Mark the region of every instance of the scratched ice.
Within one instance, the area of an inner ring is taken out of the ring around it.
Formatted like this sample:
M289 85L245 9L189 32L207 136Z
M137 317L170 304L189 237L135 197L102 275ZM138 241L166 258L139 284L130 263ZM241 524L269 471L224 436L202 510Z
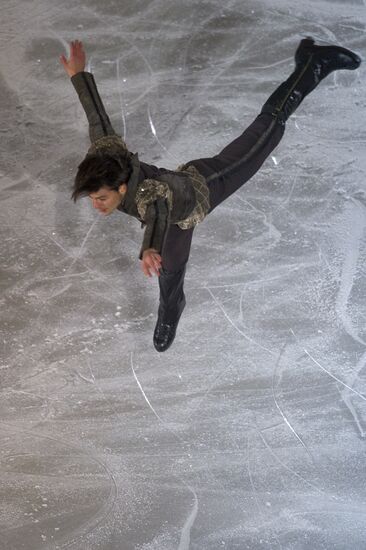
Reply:
M303 104L289 122L284 139L257 176L196 229L186 283L187 304L173 348L161 356L153 350L152 337L157 306L157 282L143 279L137 259L142 233L138 223L119 214L100 219L85 199L75 205L69 200L73 175L88 146L87 124L76 95L57 60L72 38L82 38L88 51L88 69L93 71L114 125L143 160L171 168L194 157L213 155L250 123L271 91L290 73L297 41L305 35L350 47L365 56L365 1L325 0L319 2L252 0L189 2L86 0L71 2L13 0L2 5L0 28L0 78L1 291L0 550L157 550L362 549L366 543L365 441L366 437L366 304L365 69L331 75Z

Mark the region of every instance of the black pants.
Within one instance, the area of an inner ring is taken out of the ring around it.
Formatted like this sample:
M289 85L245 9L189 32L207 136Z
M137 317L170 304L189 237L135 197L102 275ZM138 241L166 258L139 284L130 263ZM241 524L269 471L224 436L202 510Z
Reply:
M186 163L194 165L201 174L205 176L210 193L210 212L251 178L259 169L263 163L280 141L284 131L284 125L279 122L267 112L259 115L249 127L236 139L229 144L217 155L210 158L196 159ZM180 288L171 294L172 300L166 298L164 291L165 280L164 273L159 277L160 293L160 310L164 309L165 314L173 319L177 313L177 297L183 297L184 270L189 257L193 233L193 229L181 229L176 225L170 225L162 253L163 272L177 274L176 283Z

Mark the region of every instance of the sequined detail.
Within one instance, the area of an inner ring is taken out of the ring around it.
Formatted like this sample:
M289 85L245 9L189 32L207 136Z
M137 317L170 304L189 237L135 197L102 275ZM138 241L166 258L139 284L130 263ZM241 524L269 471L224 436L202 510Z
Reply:
M176 224L183 230L191 228L204 220L210 208L209 191L205 179L193 165L179 165L177 171L187 172L193 185L196 197L196 206L188 217Z
M210 207L209 196L209 191L205 179L193 165L180 165L177 169L178 172L183 172L188 174L194 189L196 200L196 204L193 210L188 217L176 223L182 229L188 229L193 227L202 221L208 213ZM173 207L173 194L168 183L162 181L151 179L145 179L139 187L135 197L135 201L140 218L144 221L147 207L158 198L166 199L168 203L170 213ZM104 136L95 141L89 149L89 153L94 153L100 150L118 152L127 151L126 145L120 136L114 135L112 136Z
M136 193L135 200L140 218L143 220L145 219L146 212L149 205L159 198L166 199L168 204L169 211L173 210L172 209L173 203L173 195L171 190L166 182L150 179L144 179L141 185L138 189Z

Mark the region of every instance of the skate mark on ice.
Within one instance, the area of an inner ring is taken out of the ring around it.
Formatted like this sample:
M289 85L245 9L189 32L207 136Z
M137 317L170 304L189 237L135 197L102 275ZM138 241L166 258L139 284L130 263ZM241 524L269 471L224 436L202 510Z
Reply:
M59 290L54 292L54 293L49 296L48 295L47 301L49 301L63 294L69 290L72 286L72 284L70 283L66 285L66 286Z
M109 283L108 278L96 270L86 265L83 261L79 259L79 264L87 270L85 271L74 274L67 273L67 272L75 262L78 258L77 259L73 258L71 252L64 247L51 235L47 232L41 227L36 224L33 220L29 220L32 226L45 236L59 248L64 252L66 258L74 260L70 266L65 269L65 274L57 276L45 278L41 279L41 281L48 281L67 278L78 277L88 273L96 278L96 280L101 280L115 293L117 292L121 298L124 296ZM94 225L98 222L97 218L93 224ZM89 234L92 227L88 231Z
M292 57L285 58L275 62L268 65L258 66L246 66L245 70L247 71L256 70L260 70L269 69L283 65L286 65L286 67L291 63L293 62L293 57L291 56Z
M258 512L261 517L263 523L263 519L262 509L260 505L256 489L255 488L252 476L250 464L250 439L251 435L249 434L248 433L247 440L247 457L246 464L251 488L256 505Z
M190 535L191 529L194 523L197 516L198 508L198 499L196 493L193 488L187 485L182 478L178 477L179 481L192 492L195 500L193 508L186 521L182 529L180 539L178 550L189 550L190 540ZM130 358L133 375L142 394L146 402L153 413L162 425L181 443L185 443L182 437L178 434L167 425L156 411L150 402L140 382L137 377L134 367L133 362L133 353L131 352ZM189 453L187 457L190 457Z
M269 444L263 434L263 430L256 426L254 428L270 453L273 457L278 463L281 467L293 475L304 483L309 487L310 487L320 494L324 495L326 493L316 485L302 476L289 466L285 464ZM339 498L335 496L332 496L332 499L339 500Z
M87 362L90 370L91 376L91 378L89 378L81 374L79 371L75 370L76 375L82 380L90 384L95 384L95 379L94 375L91 370L89 361ZM97 385L96 386L100 392L103 396L105 399L105 395L104 394Z
M153 413L159 421L160 422L164 425L166 424L163 420L155 410L154 408L147 397L145 392L136 374L133 363L133 354L131 351L130 357L130 361L132 372L138 386L146 402Z
M307 235L307 239L312 243L314 248L318 250L319 263L324 263L330 274L334 273L333 272L332 268L328 260L324 254L319 244L312 236L308 234L308 225L303 226L304 221L299 218L295 213L288 208L281 203L275 210L280 209L284 211L289 219L295 220L297 228L301 228L305 230ZM300 267L308 268L315 264L308 262L306 263L305 262L297 264Z
M259 348L267 352L274 357L275 353L271 350L263 346L247 335L236 326L236 325L230 318L226 312L224 308L217 299L212 292L210 288L205 286L206 287L202 287L207 290L215 303L219 308L221 310L225 317L228 321L238 333L242 335L245 339Z
M105 277L85 264L80 259L79 262L86 270L75 274L68 273L72 265L75 263L76 259L74 257L72 263L68 268L65 268L65 274L51 277L42 278L39 282L57 280L67 278L77 278L82 275L89 274L94 275L96 279L100 278L104 281L106 285L112 288ZM41 227L36 224L33 220L29 220L32 226L45 236L59 248L62 250L67 260L72 258L71 252L61 245L53 236L48 233ZM46 306L47 298L43 302L43 306ZM43 313L41 309L40 314Z
M155 88L159 90L159 85L168 82L170 85L175 84L179 90L180 83L176 84L173 78L172 71L168 69L166 76L162 77L159 67L161 66L159 57L157 61L158 65L159 80L155 83L150 81L150 87L148 91L147 113L151 131L156 141L159 145L174 161L178 165L182 163L182 160L170 152L168 148L163 144L157 134L156 126L151 115L151 109L150 92ZM165 32L166 22L164 21L159 23L159 27L155 33L149 49L149 56L152 57L156 43L158 43L158 51L161 51L160 45L161 43L161 34ZM173 134L187 114L187 110L181 116L179 121L175 123L174 127L170 127L169 131L171 135ZM164 15L167 19L169 14L174 8L174 6L165 11ZM145 92L139 97L143 97L147 94ZM150 77L151 81L152 69L150 65L151 70ZM188 112L191 110L189 107Z
M123 86L121 83L120 70L120 58L116 58L116 70L117 76L118 90L120 106L120 111L122 120L123 128L123 140L126 141L127 130L126 119L125 111L124 107L122 90Z
M79 249L76 255L71 263L66 270L66 274L80 258L83 251L86 243L94 227L97 223L100 220L96 219L92 224L89 229L83 240Z
M280 280L292 273L297 272L302 267L307 268L309 264L303 264L299 262L293 267L285 266L284 272L269 278L252 280L239 282L235 283L225 284L218 285L210 284L209 289L214 289L232 288L244 286L244 287L259 286L263 285L265 283L269 283ZM196 287L192 286L191 289L208 289L205 285L203 288L202 286ZM189 277L187 277L187 281L189 281Z
M216 17L217 18L219 13L223 11L224 8L218 8L211 12L210 11L210 15L202 21L203 20L198 20L198 23L190 33L189 36L189 40L186 41L186 45L183 56L183 69L185 69L187 65L188 50L193 42L197 35L203 35L205 27L209 21ZM231 9L230 8L233 3L234 2L230 2L232 3L227 5L227 9ZM204 85L207 86L207 84Z
M149 89L148 89L144 91L135 98L133 99L128 102L128 107L130 108L134 106L139 104L141 101L143 99L151 93L151 91L155 89L156 87L157 86L153 83L152 83Z
M58 540L57 545L60 549L69 547L79 543L82 538L89 535L95 531L113 511L118 495L118 488L114 476L105 463L100 460L96 455L91 453L89 449L85 450L61 438L55 438L48 435L40 434L29 430L21 429L8 422L0 421L0 425L9 430L11 434L26 435L32 439L37 438L51 442L50 445L55 444L62 445L68 449L77 453L73 458L79 456L96 463L104 470L110 481L110 491L105 503L89 518L81 525L75 528L76 533L67 533ZM70 459L70 454L64 454L59 453L51 455L56 458L65 458ZM72 539L65 540L71 535Z
M186 486L192 493L194 498L194 502L192 510L189 515L182 529L179 543L178 550L189 550L190 544L190 533L196 519L198 511L198 498L196 493L192 487Z
M263 525L265 522L265 516L259 501L258 494L255 487L252 475L250 463L250 433L247 438L247 460L246 462L248 474L253 495L259 515ZM282 546L280 541L274 533L273 537L276 541L280 549L282 550Z
M230 364L227 368L215 377L212 383L206 390L196 406L193 407L186 418L187 423L190 419L191 419L192 415L196 413L201 408L202 404L207 397L216 385L219 380L230 370L232 369L232 364Z
M275 242L271 244L271 246L275 246L281 240L282 234L275 226L274 224L269 221L267 215L261 210L257 208L253 205L247 200L243 200L239 201L244 203L248 205L251 209L253 211L259 214L263 219L263 223L268 229L269 238L273 237L274 241ZM272 216L272 213L269 214Z
M44 230L43 227L35 223L34 219L30 218L27 213L25 217L32 226L41 233L45 236L59 248L63 251L66 257L69 258L71 257L71 254L69 250L62 246L62 244L57 241L53 236L53 235Z
M130 47L135 50L141 58L147 68L149 75L149 86L147 92L147 102L148 100L147 108L147 112L150 128L155 139L160 146L173 160L179 164L180 161L175 156L171 154L169 150L163 145L158 137L155 126L152 119L150 105L150 95L151 91L154 86L153 77L155 77L154 71L151 65L141 50L132 42L124 37L124 40L128 43Z
M297 183L299 173L299 169L298 169L295 174L293 180L290 190L287 196L283 201L274 211L275 212L282 207L282 208L289 204L290 201L294 191L295 187Z
M360 416L357 412L352 402L352 395L350 395L350 390L346 388L347 389L339 390L339 392L341 397L353 417L357 427L360 433L361 438L366 438L366 433L364 429L361 424L361 420ZM366 351L358 362L355 370L347 381L349 386L353 388L354 384L359 377L360 372L365 368L366 364Z
M78 258L73 258L70 251L61 245L53 236L48 233L41 227L35 224L33 220L29 220L32 226L36 228L38 231L44 235L59 248L63 251L67 259L74 259L69 267L65 269L65 273L66 274L52 277L44 278L40 281L56 280L59 279L77 277L88 273L95 277L97 280L100 279L113 291L113 288L105 276L94 269L91 268ZM81 266L88 270L79 273L73 274L68 273L72 266L78 259ZM97 218L90 229L89 228L88 235L92 228L98 221ZM45 307L47 299L45 300L43 304ZM117 291L114 288L114 292L120 292ZM84 245L85 243L86 237L84 240Z
M120 106L120 112L122 123L123 132L122 133L122 137L125 142L127 130L125 111L124 107L123 96L122 90L123 86L120 75L120 60L127 56L123 55L118 57L114 60L102 60L101 63L104 64L110 64L116 66L116 71L117 89ZM94 72L91 67L92 65L92 58L91 56L88 63L90 67L88 72Z
M338 294L336 300L336 311L347 334L356 342L366 347L366 342L360 337L353 324L347 309L357 271L357 267L360 259L360 252L366 221L365 208L359 201L352 199L356 207L351 213L349 226L350 232L350 236L346 246L346 256L343 263ZM362 438L366 435L364 430L361 425L361 420L351 400L350 390L347 388L340 391L341 397L353 417ZM347 385L352 388L366 364L366 351L357 364L355 369L347 380Z
M157 133L151 114L150 101L150 97L151 91L155 86L153 79L155 76L154 70L145 56L138 47L134 44L127 40L127 42L132 48L136 50L148 69L149 75L149 86L146 94L147 96L147 111L148 119L151 131L155 139L161 148L178 164L180 163L180 160L168 150L160 140Z
M318 249L318 253L319 263L321 264L325 264L325 266L327 269L329 274L332 275L333 271L331 264L329 262L327 257L324 253L319 243L314 243L317 249Z
M285 423L303 447L313 462L314 458L306 445L302 439L297 433L293 427L285 414L279 404L276 395L275 390L275 386L276 372L279 367L282 356L289 342L286 342L283 346L281 350L277 361L274 368L272 378L272 391L273 399L275 403L276 407L280 413Z
M252 476L250 464L250 435L248 435L247 440L247 462L246 460L247 470L248 474L252 492L256 505L259 514L261 518L262 524L264 520L264 518L261 507L260 505L256 489L255 488Z
M366 214L364 206L358 200L352 199L357 208L351 211L349 228L350 232L350 237L346 247L347 253L342 267L342 271L340 279L340 284L336 302L336 311L346 332L357 342L366 347L366 342L359 336L354 327L351 319L347 311L347 307L356 274L363 234L365 229L366 219Z
M15 388L7 388L7 391L10 393L25 395L33 397L41 400L42 401L57 402L58 404L61 400L58 398L53 398L48 396L42 395L37 394L32 392L23 390L19 390ZM73 401L71 400L65 400L69 402L69 403L73 403ZM63 399L62 397L62 401L65 401L64 397Z
M57 276L51 277L42 278L41 281L42 282L52 281L57 280L73 278L77 278L83 275L90 275L90 271L88 270L77 273L61 275Z
M113 411L115 415L118 415L118 412L113 405L96 379L93 371L91 358L87 356L86 359L87 366L90 373L90 378L87 377L80 374L80 373L76 371L77 375L82 379L86 381L87 383L94 384L96 389L100 394L103 398L108 406ZM113 422L111 422L111 423L113 427Z
M50 34L54 36L62 45L64 48L66 57L69 57L70 55L70 47L68 42L60 35L52 29L49 29Z
M147 404L155 416L164 427L181 443L186 443L182 437L175 431L171 429L169 425L164 421L156 411L149 400L137 376L134 368L133 359L133 351L130 354L130 363L132 372L138 386Z
M202 71L201 81L195 81L194 84L194 91L199 90L195 95L192 91L190 105L186 110L186 114L192 112L200 103L203 95L207 99L207 93L210 88L216 89L220 87L226 88L232 86L232 77L229 81L222 84L214 82L237 61L239 57L248 52L248 48L253 42L253 33L246 33L246 41L241 48L236 51L232 56L227 56L223 69L219 70L213 77L206 78L206 72ZM186 70L187 66L188 51L197 36L203 36L205 31L205 27L214 19L219 17L223 11L229 11L233 5L235 10L235 2L232 2L216 9L206 18L195 25L189 36L189 40L186 40L186 46L183 54L182 63L182 71ZM193 85L185 82L180 82L179 88L188 86L191 88Z
M363 34L365 33L365 28L356 27L352 25L344 24L340 23L339 26L341 28L351 29L351 30L359 32ZM366 6L366 0L361 0L365 6Z
M299 341L297 337L292 329L290 329L290 330L299 346L303 349L304 352L311 360L316 365L333 379L349 390L349 391L353 393L359 397L363 400L366 401L366 396L351 387L336 376L334 375L318 362Z
M177 157L168 150L160 140L158 136L157 135L156 129L151 116L150 104L148 104L147 109L148 118L150 126L151 131L153 135L157 142L164 151L179 165L180 161L178 157Z

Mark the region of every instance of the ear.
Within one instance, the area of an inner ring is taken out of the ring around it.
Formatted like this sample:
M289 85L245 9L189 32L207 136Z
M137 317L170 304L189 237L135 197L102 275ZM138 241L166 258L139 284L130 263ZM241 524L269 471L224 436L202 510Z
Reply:
M119 186L118 191L121 195L125 195L127 191L127 185L124 183Z

